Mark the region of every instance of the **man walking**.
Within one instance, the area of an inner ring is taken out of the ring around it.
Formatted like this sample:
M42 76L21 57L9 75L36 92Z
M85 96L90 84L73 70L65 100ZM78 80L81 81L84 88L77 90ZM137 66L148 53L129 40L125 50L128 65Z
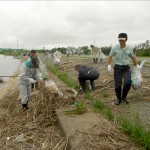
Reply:
M62 56L61 49L59 48L55 51L54 56L54 65L58 67L60 67L61 61L60 60Z
M116 105L119 105L122 101L128 103L127 99L127 95L130 89L131 85L131 75L130 68L129 63L130 65L130 59L128 58L131 58L135 66L136 65L139 69L139 66L137 62L137 60L133 52L133 49L131 48L127 45L126 44L128 38L126 33L120 33L118 36L119 45L117 45L111 49L108 59L108 71L109 71L113 70L111 68L112 57L115 57L114 73L115 85L115 91L117 98ZM122 87L122 79L124 79L123 89Z
M92 54L93 62L97 64L98 62L98 56L100 53L100 48L97 47L93 45L90 46L92 50Z

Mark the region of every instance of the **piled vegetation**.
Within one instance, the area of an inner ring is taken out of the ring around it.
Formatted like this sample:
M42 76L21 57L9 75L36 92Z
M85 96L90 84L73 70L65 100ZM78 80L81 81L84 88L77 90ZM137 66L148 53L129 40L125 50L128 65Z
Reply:
M6 150L11 149L57 149L65 150L66 148L66 138L62 137L59 132L57 125L57 118L55 117L54 106L57 106L54 101L58 100L56 92L53 88L49 88L44 86L44 84L40 84L40 89L39 91L37 90L33 92L33 94L32 98L29 102L29 107L30 107L29 111L23 111L21 107L20 100L19 101L17 100L18 96L18 90L16 90L5 97L4 96L5 101L1 100L0 107L3 109L7 110L8 113L7 113L0 118L1 123L0 125L1 129L0 140L0 149Z

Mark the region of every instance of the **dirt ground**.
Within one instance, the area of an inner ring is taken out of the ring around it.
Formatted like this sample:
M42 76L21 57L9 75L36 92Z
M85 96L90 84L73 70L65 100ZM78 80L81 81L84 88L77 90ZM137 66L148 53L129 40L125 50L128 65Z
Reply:
M2 123L0 126L0 149L26 149L52 149L61 150L66 149L67 140L61 133L57 125L55 117L51 116L52 115L50 111L51 107L49 108L53 101L47 103L42 101L45 94L43 93L37 95L36 97L36 92L34 93L32 98L29 103L30 109L28 112L23 112L18 97L19 93L17 87L17 82L13 81L11 84L14 86L8 90L11 91L3 97L0 98L0 107L2 111L7 113L2 114L0 119ZM135 91L131 88L128 98L129 104L122 104L119 106L115 106L114 102L116 99L114 91L113 73L107 73L107 62L105 61L101 64L93 64L91 58L87 57L62 57L62 64L60 70L66 71L69 75L71 80L77 81L77 77L78 73L74 69L75 64L83 64L91 66L95 68L100 71L100 78L96 82L96 90L90 93L92 99L99 99L103 101L107 105L112 108L115 115L121 114L132 117L137 111L142 122L144 127L149 127L150 123L150 108L150 103L149 99L143 100L150 97L150 87L149 83L150 79L149 75L150 71L150 66L146 65L142 70L143 80L143 85L141 91ZM56 84L60 90L67 96L70 93L67 90L68 86L54 75L49 72L50 77ZM66 107L70 105L76 101L73 99L66 100L59 98L58 100L57 98L54 100L60 103L55 107ZM85 95L79 94L76 99L77 101L83 99ZM23 134L23 141L17 141L16 138ZM49 59L46 63L51 63L53 59ZM90 98L88 103L88 100L87 105L90 101ZM43 99L46 100L46 97Z
M120 106L116 106L115 103L116 98L114 90L114 85L113 72L109 73L107 71L107 62L105 59L103 63L93 64L93 63L91 58L86 56L74 56L66 57L66 56L62 58L62 64L60 70L65 71L69 74L70 78L78 82L77 79L78 73L74 70L74 66L77 64L82 64L94 67L95 68L100 72L100 78L96 80L95 85L96 83L96 89L95 91L91 91L92 98L95 99L99 99L101 100L110 107L111 107L116 115L120 114L127 116L132 119L137 115L138 115L141 120L143 126L149 129L150 125L150 75L150 68L149 61L150 63L150 58L146 60L147 62L142 69L141 73L142 73L143 80L142 87L140 90L134 90L132 87L128 95L128 98L129 104L122 103ZM50 58L47 62L47 63L51 63L53 60L53 58ZM63 88L59 84L61 90L63 90ZM79 96L78 99L83 98L82 96ZM142 60L145 58L140 58L138 59ZM132 70L132 66L131 64L131 68Z

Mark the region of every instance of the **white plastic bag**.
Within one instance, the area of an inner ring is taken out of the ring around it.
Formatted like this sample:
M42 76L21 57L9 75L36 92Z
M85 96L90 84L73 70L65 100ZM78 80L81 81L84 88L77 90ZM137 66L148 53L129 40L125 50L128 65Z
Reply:
M141 70L143 66L146 61L147 60L143 60L140 65L140 69L139 69L135 66L134 66L132 71L131 74L131 79L132 83L131 84L134 89L136 89L136 90L141 88L142 83L142 79Z
M43 80L48 77L48 73L46 67L46 65L45 64L41 64L39 69L40 75L39 73L40 78L44 79Z
M48 87L53 87L59 95L59 96L63 96L63 93L60 91L59 90L56 85L54 81L50 80L49 80L45 82L45 86Z
M60 64L60 59L58 58L54 58L54 64Z

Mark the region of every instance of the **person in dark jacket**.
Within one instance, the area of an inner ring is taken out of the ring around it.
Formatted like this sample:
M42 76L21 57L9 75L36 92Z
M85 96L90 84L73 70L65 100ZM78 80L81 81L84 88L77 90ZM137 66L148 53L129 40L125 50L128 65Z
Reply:
M80 84L81 88L82 86L82 91L85 92L86 92L86 81L89 80L91 85L92 90L96 89L95 88L95 85L94 80L98 79L100 75L96 69L95 68L83 65L76 65L75 68L75 70L79 72L78 76L78 80Z

